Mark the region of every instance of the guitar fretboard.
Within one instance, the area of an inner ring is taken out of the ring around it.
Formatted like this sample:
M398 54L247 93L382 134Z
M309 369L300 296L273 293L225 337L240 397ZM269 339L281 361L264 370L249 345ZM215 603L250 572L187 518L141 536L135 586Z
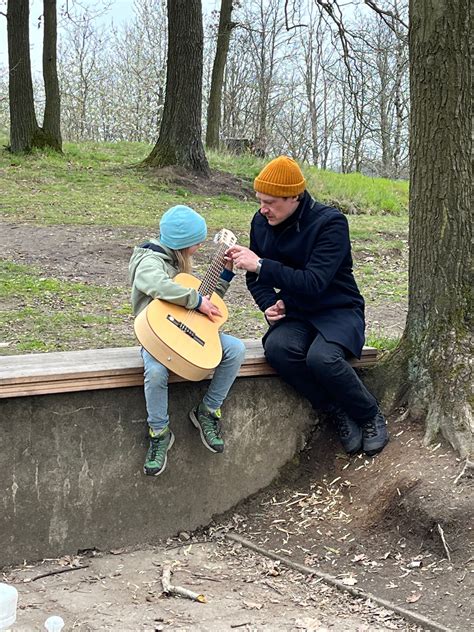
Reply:
M221 244L218 248L208 269L198 289L199 293L203 296L210 296L215 291L218 280L225 264L224 256L225 252L228 247L226 244Z

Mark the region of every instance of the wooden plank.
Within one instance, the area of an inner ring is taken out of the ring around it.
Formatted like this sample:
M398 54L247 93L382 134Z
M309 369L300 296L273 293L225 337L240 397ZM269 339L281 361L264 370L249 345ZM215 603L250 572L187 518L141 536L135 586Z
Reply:
M143 366L138 346L128 348L114 348L95 350L75 351L0 357L0 398L16 397L78 391L138 386L143 384ZM244 340L246 347L246 358L239 373L239 377L275 375L275 371L266 362L260 340L248 339ZM352 365L359 368L371 366L377 361L377 350L370 347L364 347L361 359L352 361ZM170 374L170 382L185 381L180 376Z

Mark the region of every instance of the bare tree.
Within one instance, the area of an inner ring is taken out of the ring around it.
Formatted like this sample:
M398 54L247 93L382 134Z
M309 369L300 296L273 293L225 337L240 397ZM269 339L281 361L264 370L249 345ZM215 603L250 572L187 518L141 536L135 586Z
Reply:
M426 441L433 441L441 432L462 455L473 455L472 382L472 329L469 316L472 311L472 220L470 208L472 200L472 120L471 116L472 80L469 49L470 19L469 0L418 1L410 0L410 84L411 94L409 307L406 327L401 343L385 369L387 384L394 378L399 390L395 394L407 401L414 416L426 418Z
M134 0L135 16L131 23L124 25L112 40L108 63L109 73L113 82L114 97L112 103L115 118L114 129L117 137L128 140L154 142L158 135L164 105L166 74L167 30L166 1L162 0Z
M224 73L230 41L231 32L235 25L231 20L231 16L233 8L233 0L221 0L221 5L217 37L217 42L212 74L207 113L206 145L210 148L218 148L219 144L222 98L222 93L224 78Z
M94 114L98 104L97 98L102 86L100 68L106 54L106 47L102 28L96 29L95 22L98 14L92 13L89 9L78 6L77 8L70 8L60 47L60 59L59 68L62 90L62 111L64 127L69 139L74 140L97 139L97 118Z
M224 76L223 95L223 116L221 129L223 138L244 138L249 141L255 139L254 124L254 106L257 96L255 77L248 36L248 31L243 29L237 29L231 42Z
M412 417L425 419L425 440L432 443L441 433L462 456L473 455L472 376L473 343L470 316L472 312L472 225L470 208L472 196L472 166L471 161L472 139L472 78L470 64L470 0L409 0L410 94L411 105L410 144L409 306L405 330L399 346L373 373L385 400L408 405ZM316 0L324 10L335 3ZM375 3L371 3L377 12L384 11Z
M248 38L255 74L257 94L255 118L255 145L259 154L265 156L269 144L270 130L278 111L276 104L282 94L277 88L277 78L278 72L286 57L284 47L290 38L286 30L285 16L278 0L257 0L245 6L245 22L239 22L248 29Z
M149 156L144 161L145 165L161 167L168 165L179 165L207 176L210 172L202 143L201 112L203 57L203 33L201 0L168 0L168 50L166 91L164 108L158 140Z
M7 8L7 21L9 64L10 139L10 148L13 153L28 151L36 145L39 132L39 128L35 114L29 45L29 0L9 0Z
M45 95L45 106L43 122L43 134L48 140L48 145L59 151L62 149L62 144L60 120L61 113L60 94L57 66L57 17L56 0L43 0L44 8L44 31L43 54L42 60Z
M28 151L35 147L50 147L61 152L59 92L56 69L56 0L44 0L45 27L43 49L43 68L46 99L44 125L40 128L37 121L35 110L29 46L29 0L8 0L7 9L7 21L9 64L10 141L10 150L14 153Z

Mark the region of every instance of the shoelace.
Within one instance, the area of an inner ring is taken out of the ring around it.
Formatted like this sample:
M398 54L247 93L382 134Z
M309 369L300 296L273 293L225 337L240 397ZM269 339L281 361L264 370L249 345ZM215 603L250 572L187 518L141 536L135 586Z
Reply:
M150 456L150 460L153 461L157 460L157 456L162 457L164 452L166 451L167 445L162 437L156 437L151 439L151 447L152 447Z
M220 439L221 433L221 428L218 420L211 416L206 415L205 420L202 425L205 433L210 439Z
M368 438L372 438L376 436L377 434L375 419L372 419L365 423L363 427L364 435Z
M350 433L350 429L348 421L345 415L344 414L340 414L336 416L336 422L340 436L343 437L348 436Z

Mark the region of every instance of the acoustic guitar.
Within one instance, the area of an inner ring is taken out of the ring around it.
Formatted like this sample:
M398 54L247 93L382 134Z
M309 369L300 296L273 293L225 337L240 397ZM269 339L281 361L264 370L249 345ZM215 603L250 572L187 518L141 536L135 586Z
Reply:
M228 311L223 299L214 292L225 263L224 256L226 250L237 242L235 235L227 229L223 229L215 236L214 241L218 246L210 265L202 281L190 274L180 272L172 280L188 288L194 288L203 296L210 296L212 301L219 309L222 315L213 322L205 315L195 309L190 310L170 302L154 298L136 318L134 325L136 335L141 345L156 359L171 371L188 380L197 381L204 379L221 362L222 350L218 333L219 329L228 319Z

